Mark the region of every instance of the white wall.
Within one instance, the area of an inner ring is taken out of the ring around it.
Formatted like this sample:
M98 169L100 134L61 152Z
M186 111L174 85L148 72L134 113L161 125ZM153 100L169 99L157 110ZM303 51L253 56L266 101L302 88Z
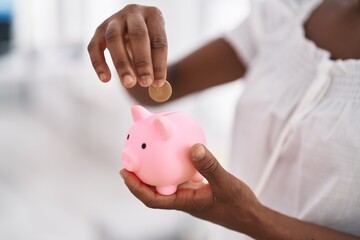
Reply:
M249 9L249 5L248 0L225 0L221 1L211 0L184 0L180 1L158 0L127 1L122 0L27 0L14 0L14 7L15 23L14 34L16 46L22 49L27 49L31 48L40 51L58 47L71 46L85 46L88 42L98 25L109 16L119 10L126 5L132 3L157 6L163 13L166 23L166 27L169 43L169 54L171 59L180 55L184 52L212 36L233 27L236 23L245 17Z
M184 0L180 1L158 0L141 0L137 1L113 0L26 0L15 0L15 26L14 31L15 45L18 52L28 54L27 58L32 59L30 68L23 60L24 75L34 77L27 77L27 81L41 77L45 82L60 78L54 76L75 74L77 78L96 78L91 66L86 49L87 44L91 38L96 28L102 21L128 4L133 3L157 6L163 13L165 19L169 45L169 62L175 61L185 55L192 50L210 39L232 28L245 17L249 10L249 0ZM229 147L233 112L235 101L240 91L240 87L231 85L227 87L217 88L186 99L175 105L169 106L176 109L188 111L194 114L209 133L209 142L215 152L227 159L227 148ZM108 99L118 99L120 94L120 102L129 102L128 96L122 92L117 91L120 86L115 85L112 94L106 93L106 98L94 99L93 92L100 89L97 84L78 79L77 81L72 81L74 92L78 91L82 97L86 97L90 105L98 101L108 101ZM113 68L114 82L118 81ZM107 52L106 57L112 67L111 61ZM39 100L42 104L49 101ZM84 65L75 67L80 62ZM44 98L48 99L47 94L46 90ZM18 64L16 68L22 68ZM216 128L212 127L216 123Z
M15 0L14 53L0 58L0 167L0 239L75 239L80 240L135 239L173 239L174 234L180 239L204 239L212 225L208 223L200 224L188 215L172 211L148 210L128 192L117 173L120 168L120 153L131 119L129 110L133 101L125 94L116 77L109 83L105 84L99 82L91 66L86 50L86 46L98 25L106 18L127 4L136 1L106 0ZM135 3L158 6L162 10L166 23L169 45L169 60L174 61L211 38L232 27L246 15L249 7L247 0L184 0L180 1L162 0L142 0ZM185 111L196 119L203 126L210 148L217 157L226 164L230 142L232 119L234 106L241 89L237 82L190 96L178 101L153 110L169 109Z

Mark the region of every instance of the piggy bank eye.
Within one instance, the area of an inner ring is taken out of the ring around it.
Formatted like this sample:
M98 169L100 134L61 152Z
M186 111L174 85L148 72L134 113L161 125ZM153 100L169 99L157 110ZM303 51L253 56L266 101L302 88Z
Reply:
M127 138L128 141L130 136L130 135L128 133Z
M146 144L144 143L141 145L142 149L145 149L146 148Z

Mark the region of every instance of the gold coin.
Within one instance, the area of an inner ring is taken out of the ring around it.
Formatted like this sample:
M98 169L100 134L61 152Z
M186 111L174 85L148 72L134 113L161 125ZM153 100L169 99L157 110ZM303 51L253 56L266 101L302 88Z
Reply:
M165 84L161 87L156 87L150 86L148 89L149 94L152 99L157 102L164 102L168 100L171 97L172 93L172 88L169 82L165 80Z

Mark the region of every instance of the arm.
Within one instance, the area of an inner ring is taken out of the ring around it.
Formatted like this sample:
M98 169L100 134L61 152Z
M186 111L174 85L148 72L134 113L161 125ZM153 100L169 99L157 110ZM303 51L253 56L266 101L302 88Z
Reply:
M167 40L163 18L161 13L156 7L148 7L136 5L129 5L124 8L103 22L97 29L88 46L89 55L93 66L100 80L106 82L110 80L111 74L104 56L104 50L108 49L117 72L123 86L127 88L133 97L145 105L155 104L148 96L147 89L151 84L155 87L159 87L163 85L166 79L170 82L173 88L173 95L171 99L175 99L190 93L240 78L245 72L245 67L241 60L239 60L234 51L227 42L222 39L214 40L167 69Z
M174 209L186 212L194 216L223 226L236 231L244 233L256 239L295 240L359 240L360 238L343 233L335 231L331 229L296 219L285 215L270 209L262 205L247 185L223 169L214 156L202 145L196 143L190 151L192 158L194 167L208 180L208 184L198 189L179 189L175 194L168 196L164 196L157 193L150 187L142 182L133 174L123 169L120 173L130 191L147 206L151 208Z
M322 226L302 221L285 215L265 207L263 207L263 211L260 226L264 226L264 235L267 235L269 239L294 239L303 240L301 239L318 240L324 239L329 240L359 240L360 238L333 230Z
M245 66L228 43L223 39L220 38L212 41L189 55L183 59L169 67L167 73L167 79L171 84L173 88L173 94L170 100L176 99L188 94L195 92L214 86L229 82L237 79L243 76L246 70ZM144 105L157 104L150 99L147 93L147 89L137 86L128 90L130 94Z

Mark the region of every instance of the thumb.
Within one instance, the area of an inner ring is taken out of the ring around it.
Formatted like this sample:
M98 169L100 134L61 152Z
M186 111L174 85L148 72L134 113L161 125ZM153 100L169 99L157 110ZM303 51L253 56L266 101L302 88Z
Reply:
M210 185L218 184L222 181L223 181L227 173L217 160L212 154L204 145L197 143L190 149L190 151L192 162L194 166L199 172L202 175L206 178Z

